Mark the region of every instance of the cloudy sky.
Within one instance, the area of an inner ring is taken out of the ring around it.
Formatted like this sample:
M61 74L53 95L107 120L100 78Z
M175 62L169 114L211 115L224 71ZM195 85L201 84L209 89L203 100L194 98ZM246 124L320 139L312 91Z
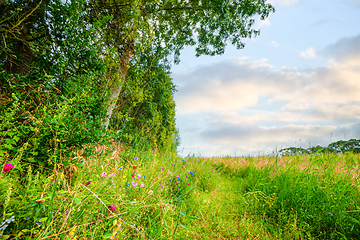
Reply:
M181 156L193 155L202 156L239 156L268 154L285 147L306 147L319 145L326 146L331 142L353 138L360 139L360 0L271 0L276 10L266 21L258 21L256 26L261 30L260 36L246 41L245 49L239 50L229 44L224 55L213 57L204 56L196 58L194 48L186 48L181 55L181 63L173 68L172 76L178 90L175 94L176 112L176 124L180 131L181 143L179 150Z

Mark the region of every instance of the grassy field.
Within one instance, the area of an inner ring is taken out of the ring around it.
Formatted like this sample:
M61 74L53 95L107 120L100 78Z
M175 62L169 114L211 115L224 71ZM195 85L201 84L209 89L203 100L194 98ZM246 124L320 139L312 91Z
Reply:
M83 165L70 168L66 171L54 171L47 174L32 170L31 166L17 164L19 158L9 162L15 166L13 169L1 172L0 182L2 223L0 231L1 239L360 239L359 155L352 154L334 155L329 154L285 157L244 157L182 158L164 153L140 152L125 150L115 145L99 151L103 153L82 160Z

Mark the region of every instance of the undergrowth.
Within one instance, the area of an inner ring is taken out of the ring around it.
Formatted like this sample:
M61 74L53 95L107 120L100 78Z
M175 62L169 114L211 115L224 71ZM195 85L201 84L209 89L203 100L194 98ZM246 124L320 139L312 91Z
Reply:
M97 147L97 154L85 157L77 152L77 158L82 164L65 169L57 168L52 171L19 163L21 155L7 162L13 167L2 168L0 182L0 211L2 215L1 235L3 239L211 239L359 239L360 234L359 181L359 155L350 153L342 155L331 154L300 156L267 157L181 158L171 153L143 152L121 147L118 143L105 147Z

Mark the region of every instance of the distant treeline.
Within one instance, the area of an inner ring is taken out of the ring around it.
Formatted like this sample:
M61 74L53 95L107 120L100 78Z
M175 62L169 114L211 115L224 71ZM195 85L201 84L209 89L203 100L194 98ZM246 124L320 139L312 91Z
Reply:
M305 148L290 147L281 149L278 153L281 155L289 155L308 154L327 153L342 153L349 152L360 153L360 140L355 139L351 139L346 141L340 140L336 142L330 143L327 147L323 147L319 145L305 149Z

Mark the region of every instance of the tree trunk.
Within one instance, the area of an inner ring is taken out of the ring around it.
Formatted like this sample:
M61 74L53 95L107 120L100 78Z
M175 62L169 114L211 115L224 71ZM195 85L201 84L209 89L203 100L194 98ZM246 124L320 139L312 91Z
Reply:
M107 129L109 125L110 119L111 117L120 93L122 89L123 84L125 80L126 74L128 68L129 62L132 52L130 49L123 54L120 65L118 69L118 73L120 77L117 80L111 94L109 98L109 107L107 111L107 115L105 119L105 124L104 128Z

